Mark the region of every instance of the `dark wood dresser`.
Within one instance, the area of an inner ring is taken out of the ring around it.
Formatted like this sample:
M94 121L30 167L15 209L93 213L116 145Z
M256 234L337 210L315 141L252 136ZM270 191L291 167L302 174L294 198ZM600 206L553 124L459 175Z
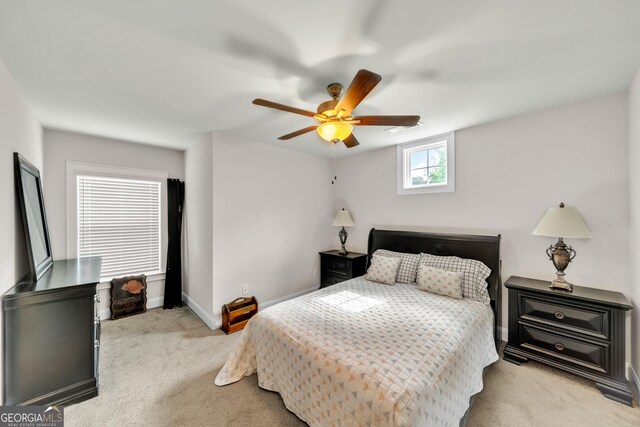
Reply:
M321 288L325 287L356 277L366 274L366 264L367 254L352 252L346 255L341 255L338 250L320 251L321 263Z
M26 280L19 283L3 295L4 354L4 405L64 405L79 402L98 395L98 368L100 321L97 311L97 298L96 286L100 281L101 257L53 261L52 267L37 281Z
M594 381L598 389L608 398L632 406L633 395L625 374L625 314L633 307L622 293L575 286L572 292L548 288L550 282L513 276L506 281L505 285L508 289L509 312L508 343L504 350L504 360L519 364L532 359L581 376Z

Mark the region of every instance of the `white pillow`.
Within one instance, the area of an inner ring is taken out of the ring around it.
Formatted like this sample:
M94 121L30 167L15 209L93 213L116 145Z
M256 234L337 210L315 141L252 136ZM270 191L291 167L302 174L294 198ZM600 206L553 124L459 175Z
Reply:
M383 249L378 249L373 253L382 256L400 258L401 260L396 279L396 282L403 283L415 284L417 271L420 258L419 254L396 252Z
M395 284L395 281L401 260L400 258L387 257L373 254L372 261L365 277L365 279L391 285Z
M454 256L439 256L423 253L421 253L421 258L420 263L429 266L449 271L460 272L464 272L463 289L462 287L464 297L473 299L489 305L490 301L486 280L492 272L485 264L478 260L462 258Z
M418 266L417 282L418 288L425 291L458 299L463 299L462 287L464 276L464 272L451 272L422 264Z

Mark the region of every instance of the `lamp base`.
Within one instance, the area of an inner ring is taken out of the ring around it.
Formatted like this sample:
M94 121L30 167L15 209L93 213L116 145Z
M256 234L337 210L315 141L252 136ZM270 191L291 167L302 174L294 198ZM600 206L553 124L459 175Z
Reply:
M551 282L549 286L551 288L565 290L571 292L573 291L573 285L564 279L565 274L564 271L576 255L576 251L564 243L563 238L560 237L556 244L549 246L546 252L549 258L553 263L557 271L556 274L556 279Z
M346 249L344 245L342 245L341 249L338 250L338 253L341 255L348 255L350 252L347 250Z
M350 252L346 250L345 246L348 234L344 227L343 226L339 233L339 237L341 245L341 249L337 252L342 255L346 255Z
M563 276L557 275L556 279L550 282L549 287L549 288L556 289L561 289L570 292L574 291L573 290L573 284L570 283L565 280Z

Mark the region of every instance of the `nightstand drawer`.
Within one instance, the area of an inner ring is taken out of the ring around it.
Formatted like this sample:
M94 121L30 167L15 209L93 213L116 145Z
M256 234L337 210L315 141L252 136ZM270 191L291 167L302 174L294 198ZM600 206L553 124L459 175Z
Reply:
M607 355L609 351L608 345L600 345L581 341L525 325L520 325L519 330L520 334L521 346L545 355L581 366L600 373L607 373L608 369L608 364Z
M563 304L540 300L536 298L523 295L521 302L521 318L531 321L546 324L587 334L604 339L609 339L609 312L605 309L592 309L575 304L571 307Z
M343 276L327 275L321 285L321 287L333 285L337 283L343 282L344 281L349 279Z
M349 271L350 262L348 261L335 258L331 258L326 260L326 265L323 265L327 273L335 275L342 275L348 278L350 272Z
M340 254L338 250L320 251L320 262L321 278L320 283L322 287L330 286L349 279L360 276L365 274L367 255L353 252L346 254Z

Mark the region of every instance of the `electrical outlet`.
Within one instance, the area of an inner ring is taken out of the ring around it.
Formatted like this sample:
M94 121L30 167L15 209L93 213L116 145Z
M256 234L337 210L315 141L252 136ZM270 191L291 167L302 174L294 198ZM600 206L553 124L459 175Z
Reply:
M242 287L242 294L243 296L247 296L249 293L248 284L243 284Z
M316 267L313 271L313 277L317 278L318 276L318 270Z

